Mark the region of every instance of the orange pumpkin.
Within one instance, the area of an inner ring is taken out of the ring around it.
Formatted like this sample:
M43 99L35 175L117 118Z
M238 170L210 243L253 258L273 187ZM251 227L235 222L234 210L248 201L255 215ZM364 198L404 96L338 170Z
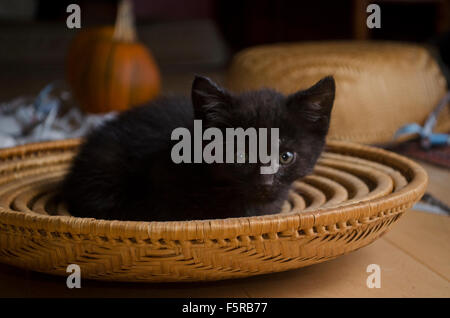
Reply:
M96 28L80 32L74 39L67 57L67 79L76 99L80 102L81 108L88 112L99 113L111 111L121 111L147 102L157 96L160 91L160 75L156 62L147 48L136 40L133 17L131 11L131 4L128 0L124 0L120 3L115 27L106 27Z
M114 26L102 26L100 27L93 27L85 29L79 31L71 42L68 51L66 58L66 78L69 85L76 85L76 79L79 74L78 69L75 65L82 65L86 63L87 59L90 54L86 53L88 49L93 47L94 43L95 43L101 40L112 40L114 33Z

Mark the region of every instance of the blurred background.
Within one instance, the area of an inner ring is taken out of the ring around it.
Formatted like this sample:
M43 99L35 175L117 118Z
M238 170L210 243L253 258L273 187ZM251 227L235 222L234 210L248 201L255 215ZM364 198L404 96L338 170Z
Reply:
M448 68L450 55L450 39L449 30L450 0L392 0L375 2L381 7L383 26L379 29L368 29L365 25L367 14L365 9L370 2L359 0L331 0L309 1L285 0L246 0L242 1L208 0L185 1L171 0L134 0L138 37L152 52L160 68L162 79L162 93L188 93L193 73L199 73L207 75L220 82L233 54L246 47L268 43L319 40L363 39L380 39L417 42L430 47L444 68ZM107 0L80 1L66 0L55 1L43 0L0 0L0 101L26 94L37 94L48 82L64 78L64 63L69 43L78 30L66 28L66 8L72 2L81 6L81 28L114 23L116 17L117 1ZM448 78L448 70L443 72Z

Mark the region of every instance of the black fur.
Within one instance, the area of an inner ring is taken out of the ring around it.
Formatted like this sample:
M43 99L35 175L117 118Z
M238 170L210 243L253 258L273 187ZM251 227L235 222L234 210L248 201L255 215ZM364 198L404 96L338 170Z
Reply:
M335 86L333 77L326 77L307 90L300 91L287 97L273 90L265 89L237 94L232 94L205 77L196 77L193 84L192 101L186 98L161 98L147 105L127 111L92 132L81 147L63 184L62 195L72 215L102 219L160 221L237 217L278 213L287 196L292 182L310 173L324 146L334 99ZM174 164L170 157L171 149L175 142L170 140L172 131L179 127L186 127L192 131L194 118L203 120L203 127L231 128L279 128L281 144L279 152L290 151L297 155L293 163L280 167L269 186L264 184L265 175L259 173L260 164L183 164Z

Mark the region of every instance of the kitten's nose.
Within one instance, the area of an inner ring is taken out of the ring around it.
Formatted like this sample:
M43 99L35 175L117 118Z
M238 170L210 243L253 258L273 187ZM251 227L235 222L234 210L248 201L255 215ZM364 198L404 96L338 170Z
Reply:
M266 186L270 186L273 185L274 177L274 175L272 174L261 174L261 184Z

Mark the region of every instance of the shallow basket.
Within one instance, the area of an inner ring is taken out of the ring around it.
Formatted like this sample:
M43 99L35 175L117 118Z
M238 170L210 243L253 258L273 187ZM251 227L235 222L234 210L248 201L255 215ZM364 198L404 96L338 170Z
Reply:
M58 185L79 145L79 139L25 145L0 151L0 261L9 264L41 272L65 275L68 264L79 264L83 278L124 281L195 281L237 278L298 268L332 259L367 245L385 233L394 222L424 194L428 177L421 167L404 157L379 149L342 142L331 142L319 161L312 175L296 182L288 200L279 214L266 216L197 221L171 222L140 222L110 221L73 217L68 214L56 195Z

